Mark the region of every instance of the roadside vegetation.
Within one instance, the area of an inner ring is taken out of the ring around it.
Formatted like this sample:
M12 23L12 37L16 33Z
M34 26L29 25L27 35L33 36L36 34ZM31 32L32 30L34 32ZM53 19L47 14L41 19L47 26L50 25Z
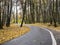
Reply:
M11 26L7 28L8 27L4 27L4 29L1 29L0 32L0 44L10 40L21 36L29 32L31 30L29 28L25 26L21 27L17 26L19 25L13 24Z
M59 31L60 29L60 0L0 0L0 43L4 42L11 39L22 35L28 32L29 30L30 29L22 25L25 23L26 24L30 24L36 26L49 28L50 29ZM19 23L19 28L18 26Z
M24 2L23 0L21 3L22 6L24 4L23 8L24 7L23 9L22 7L23 11L23 18L22 22L24 21L26 25L27 24L33 24L37 26L44 27L48 28L53 30L60 31L60 7L59 3L60 5L60 0L36 0L38 1L34 0L28 0ZM20 23L22 24L24 23L22 23ZM28 8L28 9L27 10L27 8ZM37 23L38 23L38 24L37 25Z
M60 32L60 25L57 26L59 27L53 27L55 26L48 24L50 23L34 23L36 24L31 24L29 25L41 27L53 30L59 32Z

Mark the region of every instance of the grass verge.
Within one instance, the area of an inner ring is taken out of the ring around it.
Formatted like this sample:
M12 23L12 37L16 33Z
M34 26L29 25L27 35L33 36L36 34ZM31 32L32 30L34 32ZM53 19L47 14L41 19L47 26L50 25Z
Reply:
M10 40L15 38L21 36L30 31L30 29L28 27L24 26L22 28L17 25L13 24L11 26L7 28L8 27L4 27L4 29L0 30L0 44Z
M60 32L60 26L56 27L53 27L55 26L48 24L50 23L44 23L46 24L42 23L37 23L33 24L29 24L31 25L40 27L47 28L53 30Z

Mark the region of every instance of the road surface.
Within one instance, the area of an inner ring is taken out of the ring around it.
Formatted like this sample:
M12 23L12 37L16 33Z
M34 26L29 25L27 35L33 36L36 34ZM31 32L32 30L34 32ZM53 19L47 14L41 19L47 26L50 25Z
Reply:
M33 26L29 26L31 30L29 30L31 31L22 36L9 41L2 44L3 45L54 45L52 44L53 42L52 41L51 34L47 31L41 28Z

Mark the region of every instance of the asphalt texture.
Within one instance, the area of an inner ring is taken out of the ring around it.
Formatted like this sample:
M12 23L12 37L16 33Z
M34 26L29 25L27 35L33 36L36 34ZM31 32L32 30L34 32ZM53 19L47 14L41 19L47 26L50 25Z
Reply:
M56 39L57 45L60 45L60 31L53 30L49 29L54 35L55 39Z
M2 44L0 45L52 45L52 41L51 36L49 32L38 27L33 26L29 26L31 30L29 30L31 31L22 36L9 41Z

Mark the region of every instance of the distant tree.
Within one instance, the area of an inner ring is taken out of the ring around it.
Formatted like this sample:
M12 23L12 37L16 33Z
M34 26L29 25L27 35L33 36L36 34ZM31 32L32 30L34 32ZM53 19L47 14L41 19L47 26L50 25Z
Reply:
M17 6L18 0L16 2L16 23L18 23L18 13Z
M2 6L3 10L2 15L2 24L4 27L6 20L6 5L7 7L6 3L7 5L6 0L3 0L3 5Z
M39 15L40 11L40 9L39 5L40 7L39 2L37 2L36 5L36 22L40 22L40 13Z
M54 26L57 27L56 20L56 16L55 7L54 2L56 1L53 0L53 10L52 14L53 18Z
M25 15L26 11L26 0L24 4L23 2L21 3L23 14L22 21L20 27L24 26L23 25Z
M2 16L1 11L2 11L1 7L1 3L2 3L0 0L0 29L3 29L2 22Z
M31 19L31 23L35 23L35 18L34 7L34 2L31 0L30 3L30 11Z
M3 0L0 0L0 29L3 29L3 23L2 19L3 21L3 16L4 12L3 9L4 11L3 6L4 5L3 2L4 4Z
M6 25L8 27L10 26L11 12L12 12L12 0L10 0L10 2L9 1L7 2L8 6L7 6L8 12L7 12L7 21L6 21ZM9 3L10 3L10 4Z

